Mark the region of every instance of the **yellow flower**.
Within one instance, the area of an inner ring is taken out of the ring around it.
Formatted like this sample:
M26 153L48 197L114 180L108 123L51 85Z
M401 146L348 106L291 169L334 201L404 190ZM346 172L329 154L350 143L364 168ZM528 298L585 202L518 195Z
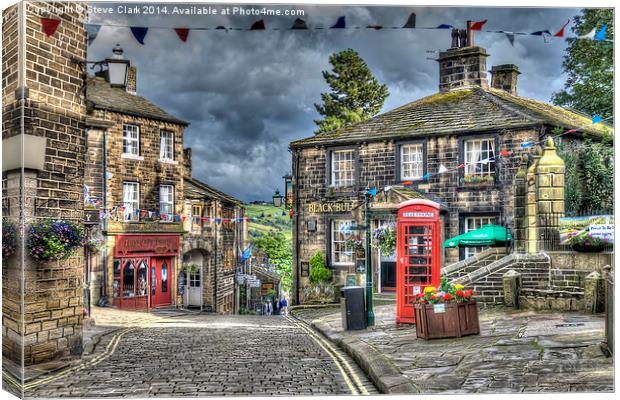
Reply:
M460 284L455 284L454 287L456 290L460 290L464 288L464 286Z
M431 286L429 286L424 288L424 293L428 294L431 293L435 292L435 287Z

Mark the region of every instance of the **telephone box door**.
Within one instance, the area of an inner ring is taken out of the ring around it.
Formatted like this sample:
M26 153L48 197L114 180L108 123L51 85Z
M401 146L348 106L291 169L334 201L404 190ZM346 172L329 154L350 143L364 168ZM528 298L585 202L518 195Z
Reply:
M423 291L426 286L438 286L440 277L440 230L438 214L438 206L434 208L434 203L424 200L418 200L414 203L399 209L399 217L397 233L397 323L415 323L414 310L415 296ZM417 204L421 201L432 204Z

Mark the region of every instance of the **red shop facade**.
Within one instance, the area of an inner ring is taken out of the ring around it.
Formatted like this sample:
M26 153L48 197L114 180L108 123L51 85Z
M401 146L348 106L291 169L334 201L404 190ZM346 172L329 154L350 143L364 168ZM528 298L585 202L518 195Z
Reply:
M174 277L175 273L175 263L179 256L180 242L180 235L156 234L149 235L139 234L123 234L115 236L114 258L112 264L112 289L113 305L121 309L134 310L146 310L173 304L175 297Z

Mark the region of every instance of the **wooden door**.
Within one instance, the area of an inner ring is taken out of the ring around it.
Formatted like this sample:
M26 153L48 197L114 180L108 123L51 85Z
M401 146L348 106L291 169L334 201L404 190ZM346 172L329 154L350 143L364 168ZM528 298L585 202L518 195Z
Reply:
M172 304L172 257L151 257L150 285L151 307L157 307Z

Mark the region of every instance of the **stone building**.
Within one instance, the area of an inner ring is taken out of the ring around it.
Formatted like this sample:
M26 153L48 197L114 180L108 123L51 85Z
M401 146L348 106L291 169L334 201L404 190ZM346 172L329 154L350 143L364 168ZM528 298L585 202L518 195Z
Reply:
M184 182L184 213L187 217L184 222L185 234L181 243L182 259L185 274L184 279L186 283L183 296L183 305L190 307L200 307L201 310L220 313L237 313L239 305L234 278L239 264L240 252L245 246L247 225L244 218L244 207L240 201L196 179L191 177L191 168L187 167Z
M608 134L609 130L604 124L592 125L588 116L539 101L518 96L517 78L519 73L516 65L493 66L491 84L487 79L486 50L474 45L470 38L463 47L453 42L453 47L439 54L439 92L379 115L370 120L291 142L294 194L293 248L295 285L294 293L296 302L304 302L304 287L308 285L309 260L317 250L325 255L328 266L335 271L334 285L343 285L349 272L363 270L363 259L355 257L346 239L350 226L363 224L364 195L365 188L377 188L380 193L390 193L373 198L372 229L395 220L395 208L399 201L422 197L440 203L443 209L443 238L449 238L490 223L513 227L514 191L514 178L524 152L523 143L542 141L554 128L575 129L573 133L563 136L563 140L581 139L585 133L595 138ZM395 256L381 256L373 249L372 260L375 288L380 291L382 285L392 290L395 285ZM472 255L481 249L446 249L443 264L449 264Z
M74 2L71 7L55 9L43 2L19 2L3 11L3 138L2 194L4 223L12 222L17 229L17 244L15 254L3 260L2 320L2 347L5 367L10 370L10 364L19 367L52 360L79 356L82 350L83 252L81 246L66 260L38 263L29 257L26 242L30 225L50 218L70 221L79 225L84 220L83 196L85 105L81 87L81 66L74 59L86 59L86 37L84 27L86 12L83 2ZM60 23L54 35L47 36L41 29L41 17L58 19ZM18 388L7 386L14 394L23 395Z
M177 303L177 276L181 266L180 245L183 228L180 216L184 206L184 167L183 132L188 123L171 115L137 94L137 68L129 67L126 87L111 86L105 73L89 78L86 89L87 103L87 127L88 153L85 182L88 189L89 200L100 206L101 215L99 228L107 247L95 255L90 280L91 298L94 304L104 297L108 303L123 309L146 309ZM121 58L123 51L118 45L113 51L115 58Z

